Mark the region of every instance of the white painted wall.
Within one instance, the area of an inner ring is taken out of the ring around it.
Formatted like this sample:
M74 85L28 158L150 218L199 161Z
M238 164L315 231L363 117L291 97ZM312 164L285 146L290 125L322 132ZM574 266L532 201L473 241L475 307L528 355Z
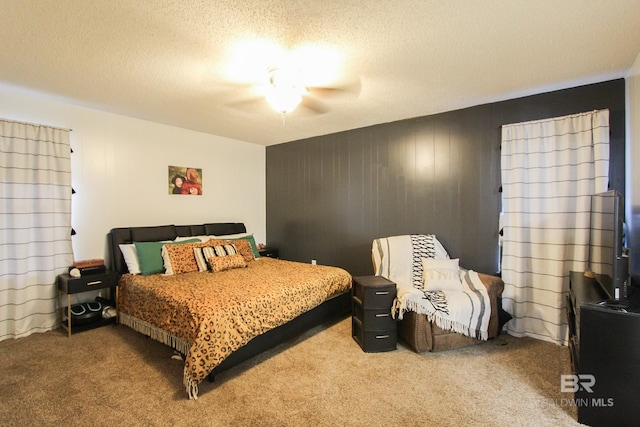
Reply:
M244 222L250 232L254 233L257 242L266 242L265 146L263 146L118 115L67 103L19 88L0 85L0 118L73 129L70 136L72 150L72 183L76 192L72 200L72 225L78 234L72 238L75 260L106 257L106 235L113 227L174 224L195 224L209 222ZM203 169L203 196L168 195L167 178L169 165L196 167Z
M631 273L636 279L640 278L640 53L627 75L626 80L626 164L627 175L625 184L626 188L626 219L629 230L629 238L631 250Z

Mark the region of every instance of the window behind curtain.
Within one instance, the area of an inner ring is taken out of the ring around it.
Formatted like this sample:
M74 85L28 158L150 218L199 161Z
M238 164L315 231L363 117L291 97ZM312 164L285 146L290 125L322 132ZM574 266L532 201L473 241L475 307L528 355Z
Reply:
M64 129L0 120L0 200L2 204L0 215L0 340L21 337L55 328L58 322L56 276L65 271L73 262L71 238L71 181L69 131Z

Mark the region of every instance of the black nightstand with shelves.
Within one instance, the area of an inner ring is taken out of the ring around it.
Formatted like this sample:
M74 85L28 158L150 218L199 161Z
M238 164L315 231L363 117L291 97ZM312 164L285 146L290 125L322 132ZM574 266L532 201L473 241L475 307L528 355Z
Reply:
M279 249L274 247L267 247L269 246L259 249L259 253L261 257L279 258Z
M352 335L355 340L365 352L379 352L395 350L397 346L397 322L391 316L391 308L396 295L396 284L381 276L362 276L353 278L352 299Z
M79 277L73 277L66 273L57 276L58 300L59 314L62 328L66 330L69 337L74 332L79 332L116 322L116 317L104 318L85 324L72 325L71 306L71 296L74 294L110 288L109 299L99 298L104 301L115 307L117 287L120 275L114 272L107 271L102 273L89 274ZM66 294L66 308L63 299Z

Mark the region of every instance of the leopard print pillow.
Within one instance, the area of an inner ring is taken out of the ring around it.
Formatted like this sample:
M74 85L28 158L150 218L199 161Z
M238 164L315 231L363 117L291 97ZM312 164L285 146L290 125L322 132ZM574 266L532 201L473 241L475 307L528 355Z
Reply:
M167 244L162 247L163 258L165 261L165 268L166 274L178 274L190 272L197 272L198 268L193 251L193 243L186 243L184 244Z
M225 240L211 239L207 241L200 243L168 244L163 246L162 251L165 267L166 274L177 274L200 271L193 248L222 246L231 244L236 248L238 253L241 254L245 261L248 262L255 259L250 245L247 240Z
M241 254L245 261L245 262L249 262L254 260L255 258L249 242L244 239L239 239L235 240L224 240L225 244L233 244L236 248L238 253Z
M243 256L239 254L234 255L220 256L216 256L208 258L209 265L212 272L218 272L235 268L241 268L248 267Z

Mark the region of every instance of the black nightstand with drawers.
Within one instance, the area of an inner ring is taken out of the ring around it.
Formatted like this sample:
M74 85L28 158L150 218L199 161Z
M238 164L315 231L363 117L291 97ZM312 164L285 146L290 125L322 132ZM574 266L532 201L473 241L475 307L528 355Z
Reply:
M67 332L71 337L72 329L71 302L71 295L96 290L110 288L109 303L115 305L117 288L120 276L118 273L107 271L103 273L89 274L78 277L72 277L67 273L57 276L58 298L61 325ZM73 331L77 332L116 322L116 317L103 319L84 325L73 325ZM63 304L63 296L67 295L66 308Z
M270 247L264 247L258 250L261 257L279 258L279 250L278 248Z
M391 308L396 295L396 284L381 276L362 276L353 278L352 299L353 310L352 321L352 335L355 340L365 352L379 352L395 350L397 346L397 323L391 316Z

